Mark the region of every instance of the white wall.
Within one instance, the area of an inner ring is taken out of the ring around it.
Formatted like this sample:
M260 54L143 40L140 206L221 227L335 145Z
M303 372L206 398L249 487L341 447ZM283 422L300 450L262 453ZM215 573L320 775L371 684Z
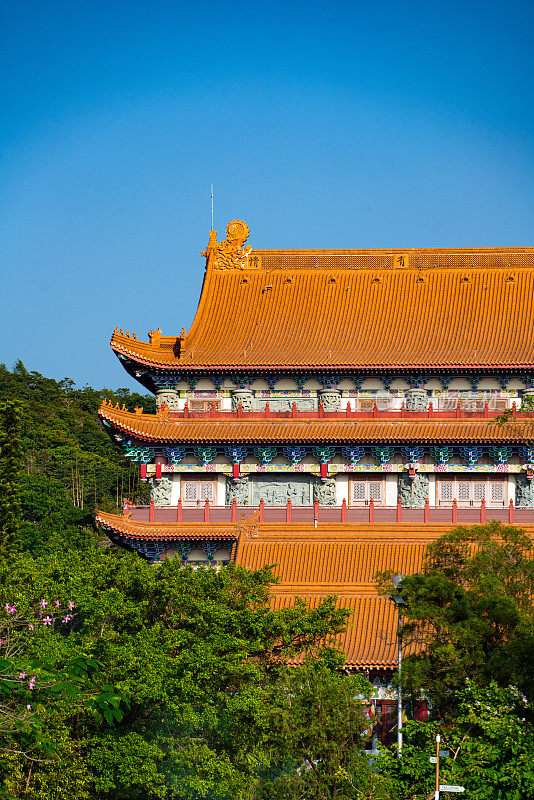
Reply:
M396 506L398 493L397 490L397 473L386 473L386 506Z
M349 473L338 473L336 477L336 505L341 506L344 498L349 504Z
M426 473L429 479L429 506L437 506L436 483L436 473Z
M173 481L171 489L171 497L170 506L177 506L180 495L180 489L181 473L174 473L172 477Z

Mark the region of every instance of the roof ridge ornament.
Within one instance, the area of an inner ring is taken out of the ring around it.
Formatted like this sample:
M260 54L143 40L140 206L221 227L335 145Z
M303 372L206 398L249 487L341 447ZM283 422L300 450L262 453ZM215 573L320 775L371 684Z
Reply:
M226 227L226 239L218 243L216 236L216 231L210 231L210 238L206 251L201 253L207 258L207 266L212 266L215 270L242 269L248 268L248 260L252 249L250 245L243 246L250 233L248 225L243 220L231 220Z

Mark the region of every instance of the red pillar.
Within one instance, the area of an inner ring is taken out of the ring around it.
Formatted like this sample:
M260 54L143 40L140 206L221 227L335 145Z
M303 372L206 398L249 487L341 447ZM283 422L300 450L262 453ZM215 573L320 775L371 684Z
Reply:
M514 523L514 506L513 499L511 499L509 505L509 523L512 524Z
M427 497L425 501L424 514L424 521L425 523L429 523L430 519L429 520L430 514L429 500Z
M140 463L140 474L141 480L146 480L147 476L147 465L146 463L142 463L141 465Z
M182 522L182 498L180 497L178 501L177 510L177 522L180 523Z
M239 463L234 463L232 469L232 474L234 479L239 478L240 472L240 467Z
M293 402L292 405L291 410L291 414L292 418L296 417L297 413L297 411L296 402Z
M159 480L162 476L162 464L160 463L156 463L155 466L155 478Z
M324 416L324 407L322 402L320 402L318 406L318 416L319 418L323 418Z
M452 513L452 522L457 524L458 520L458 515L457 500L453 498Z
M155 519L155 504L153 499L152 498L150 502L149 515L149 521L154 523Z
M209 500L210 499L206 498L204 508L204 522L209 522Z
M369 502L369 523L374 523L374 500L372 497Z
M373 418L379 417L378 416L378 410L376 402L374 402L373 407Z
M237 502L235 497L232 501L231 520L232 523L235 523L237 520Z
M320 477L323 478L327 478L328 476L328 464L326 463L321 463L320 466Z
M480 515L480 521L483 525L486 521L486 507L485 498L482 498L481 502Z
M343 498L341 510L341 522L344 523L346 522L347 512L347 507L346 500L347 499Z
M288 498L286 506L286 522L289 523L291 522L291 507L292 509L290 497Z
M319 518L319 503L318 499L315 499L314 502L314 517L317 522Z
M349 418L351 417L351 413L352 409L351 410L351 405L350 400L347 404L346 409L346 417Z
M397 501L397 507L396 520L399 524L402 520L402 509L400 496Z
M260 497L259 510L259 522L263 524L264 518L264 499Z

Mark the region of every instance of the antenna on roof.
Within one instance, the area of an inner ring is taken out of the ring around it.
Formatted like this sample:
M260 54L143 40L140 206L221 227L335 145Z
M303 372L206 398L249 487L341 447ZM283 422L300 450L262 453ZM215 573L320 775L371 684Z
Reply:
M213 189L213 185L211 185L211 230L215 229L214 228L214 200Z

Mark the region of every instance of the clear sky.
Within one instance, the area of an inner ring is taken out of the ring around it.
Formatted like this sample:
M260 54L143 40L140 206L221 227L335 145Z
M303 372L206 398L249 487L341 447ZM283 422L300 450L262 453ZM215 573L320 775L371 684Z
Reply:
M204 274L201 256L210 228L210 183L215 189L215 227L223 239L227 220L238 217L250 224L252 246L297 248L534 245L534 2L455 0L256 2L50 0L0 2L0 164L1 347L0 359L10 366L19 356L30 369L58 378L69 376L81 384L136 387L109 350L109 337L116 324L146 339L146 331L159 326L169 335L190 327Z

